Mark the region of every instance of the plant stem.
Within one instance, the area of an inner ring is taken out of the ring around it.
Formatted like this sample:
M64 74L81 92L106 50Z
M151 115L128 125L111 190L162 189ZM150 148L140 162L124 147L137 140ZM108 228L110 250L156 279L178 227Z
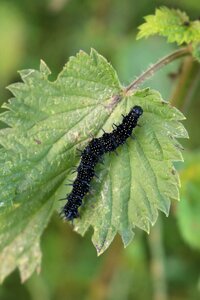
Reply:
M157 71L166 65L179 58L190 54L191 53L191 49L188 45L188 47L181 48L164 57L154 64L143 73L127 87L125 88L124 93L126 94L129 92L134 90L135 89L146 80L148 79L155 74L156 70Z
M176 86L170 98L172 99L171 104L176 107L184 113L186 113L187 112L193 98L193 95L197 87L199 80L200 68L198 63L194 61L192 57L188 57L184 62L182 66L181 74L180 75Z
M155 225L152 229L151 233L148 240L149 242L150 251L151 255L151 266L150 264L152 282L153 288L153 299L156 300L167 300L168 298L167 287L167 283L165 271L165 258L163 242L162 220L160 215L160 217Z
M109 250L102 267L96 278L95 279L91 281L90 290L89 296L88 299L102 300L107 298L108 293L111 282L114 276L119 269L122 262L122 244L119 238L115 239L110 249Z

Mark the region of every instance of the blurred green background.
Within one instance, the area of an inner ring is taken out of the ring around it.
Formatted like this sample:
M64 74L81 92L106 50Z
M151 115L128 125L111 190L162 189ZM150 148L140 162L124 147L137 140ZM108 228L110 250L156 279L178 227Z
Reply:
M158 223L153 227L150 235L137 230L133 243L124 249L119 237L115 239L110 248L101 257L97 258L96 252L91 242L91 231L83 238L73 232L70 226L61 222L56 213L44 234L42 240L43 259L40 275L35 274L22 286L17 270L7 278L0 288L0 300L56 300L72 299L119 300L134 299L139 300L148 299L159 300L200 299L200 161L200 136L199 132L200 124L200 65L187 58L183 60L177 61L166 67L144 85L158 89L166 100L173 99L173 104L183 111L187 118L184 124L189 132L190 140L183 142L185 163L177 165L180 171L182 186L180 203L173 203L168 219L160 213ZM185 10L193 20L200 16L200 0L153 1L145 0L136 1L132 0L34 0L10 0L4 1L0 0L0 103L5 101L12 95L4 88L9 84L20 80L17 70L28 68L38 68L40 59L44 60L52 71L51 80L54 80L70 56L75 54L81 49L89 52L92 46L109 60L117 71L122 84L127 85L153 62L175 49L177 45L168 45L164 38L152 38L142 41L135 41L137 28L143 21L144 16L154 12L155 8L164 5Z

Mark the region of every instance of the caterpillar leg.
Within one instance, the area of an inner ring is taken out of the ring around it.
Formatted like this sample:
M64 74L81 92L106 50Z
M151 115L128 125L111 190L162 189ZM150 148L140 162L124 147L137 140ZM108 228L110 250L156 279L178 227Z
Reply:
M66 196L65 198L61 198L57 200L60 201L64 201L65 200L66 201L67 200ZM60 214L61 214L61 213L60 212Z
M114 129L118 127L115 123L113 123L112 128Z

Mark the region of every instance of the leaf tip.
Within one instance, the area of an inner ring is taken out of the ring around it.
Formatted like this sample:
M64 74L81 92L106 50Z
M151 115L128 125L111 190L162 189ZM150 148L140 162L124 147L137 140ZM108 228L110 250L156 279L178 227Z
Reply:
M51 74L51 71L45 62L41 59L40 62L40 72L47 77L47 76Z

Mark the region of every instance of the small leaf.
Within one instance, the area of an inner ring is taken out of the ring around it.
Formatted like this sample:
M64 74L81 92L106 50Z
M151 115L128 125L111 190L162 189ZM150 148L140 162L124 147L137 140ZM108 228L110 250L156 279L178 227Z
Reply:
M145 23L139 26L139 32L137 36L137 39L143 38L148 36L157 34L163 36L167 37L168 42L171 43L175 42L179 45L184 43L189 44L192 42L200 42L200 21L198 20L194 21L190 21L188 17L185 12L179 11L181 10L170 9L166 7L162 7L156 10L155 15L150 15L145 17Z

